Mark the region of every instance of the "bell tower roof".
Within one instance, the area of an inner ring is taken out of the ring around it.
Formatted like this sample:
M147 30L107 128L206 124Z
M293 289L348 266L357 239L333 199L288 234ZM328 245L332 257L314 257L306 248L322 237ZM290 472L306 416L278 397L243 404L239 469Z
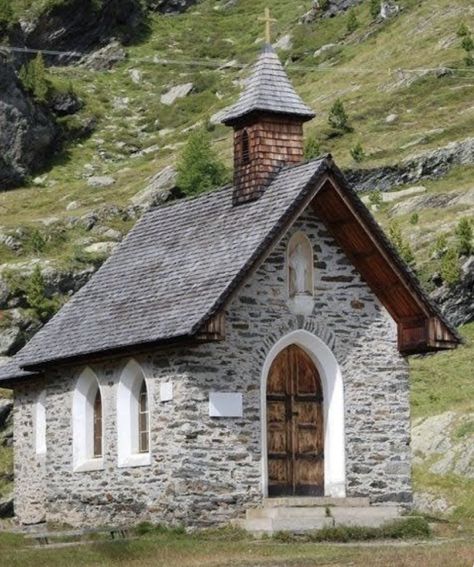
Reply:
M230 107L222 119L223 124L231 126L238 123L255 114L266 113L284 115L290 118L295 118L302 122L310 120L315 116L314 112L304 103L293 87L273 47L267 43L264 47L247 82L246 86L237 103Z

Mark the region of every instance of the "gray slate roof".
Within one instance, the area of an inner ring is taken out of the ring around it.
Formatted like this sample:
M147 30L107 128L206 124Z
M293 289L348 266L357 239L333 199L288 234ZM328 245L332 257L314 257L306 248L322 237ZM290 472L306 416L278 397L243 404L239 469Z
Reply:
M309 120L315 116L314 112L304 103L293 87L277 55L272 46L267 44L258 59L248 80L244 91L236 104L229 108L222 118L223 123L229 125L246 115L259 111L290 115L302 118L304 120Z
M283 168L259 200L235 208L232 204L232 187L228 186L197 198L184 200L149 211L135 226L113 254L91 279L32 339L7 366L0 368L0 380L20 376L21 368L88 355L108 352L131 346L147 345L184 337L192 337L222 305L231 292L239 285L242 274L246 273L279 232L286 218L306 195L308 190L327 168L327 161L323 159L296 166Z

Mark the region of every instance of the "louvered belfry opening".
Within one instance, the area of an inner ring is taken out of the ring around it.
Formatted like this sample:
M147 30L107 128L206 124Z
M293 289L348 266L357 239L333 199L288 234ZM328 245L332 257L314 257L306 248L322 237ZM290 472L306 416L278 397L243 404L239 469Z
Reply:
M234 128L234 184L233 203L237 205L258 199L282 166L302 162L304 151L303 123L313 118L315 114L304 103L294 89L279 59L271 45L266 44L262 51L247 82L246 86L238 102L227 111L222 122Z

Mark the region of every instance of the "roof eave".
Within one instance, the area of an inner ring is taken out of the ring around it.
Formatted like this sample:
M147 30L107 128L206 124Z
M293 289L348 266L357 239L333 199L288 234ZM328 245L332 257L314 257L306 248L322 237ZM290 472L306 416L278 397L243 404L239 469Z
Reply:
M255 120L263 115L268 115L281 117L285 117L289 119L304 123L310 121L317 115L309 109L307 113L297 112L276 111L271 109L255 107L244 112L236 113L234 114L230 113L222 118L221 123L226 126L235 127Z

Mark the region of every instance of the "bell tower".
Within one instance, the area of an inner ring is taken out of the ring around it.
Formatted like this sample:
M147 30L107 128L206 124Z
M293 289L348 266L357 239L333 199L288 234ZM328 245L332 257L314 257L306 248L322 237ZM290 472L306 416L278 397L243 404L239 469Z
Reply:
M267 41L254 67L246 86L237 103L228 109L222 120L224 124L234 128L234 183L233 204L237 205L259 199L275 174L283 166L302 162L304 148L303 123L314 118L314 113L301 99L294 89L275 51L269 42L269 24L271 20L266 11Z

